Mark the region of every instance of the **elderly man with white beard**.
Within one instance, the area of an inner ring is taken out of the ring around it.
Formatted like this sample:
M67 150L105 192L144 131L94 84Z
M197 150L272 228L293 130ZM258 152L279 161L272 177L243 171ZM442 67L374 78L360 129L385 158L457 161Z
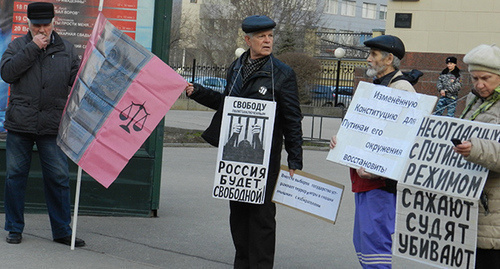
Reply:
M395 227L396 201L396 181L369 173L362 167L358 169L350 168L350 176L355 197L355 215L353 233L353 243L360 263L363 268L392 268L392 237ZM399 68L400 60L404 57L405 49L403 42L397 37L389 35L382 35L363 42L371 50L367 59L369 67L365 74L373 78L373 83L397 89L414 92L415 90L410 82L406 80ZM331 138L330 148L336 147L337 141L335 136Z

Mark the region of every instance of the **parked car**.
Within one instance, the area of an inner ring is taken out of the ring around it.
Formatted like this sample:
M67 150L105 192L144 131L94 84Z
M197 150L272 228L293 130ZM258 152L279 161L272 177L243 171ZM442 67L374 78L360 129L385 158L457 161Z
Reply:
M335 94L336 87L334 86L319 85L315 85L311 91L311 95L313 102L318 103L318 102L323 106L348 107L352 99L353 93L353 87L347 86L340 86L338 90L339 90L337 98L337 102L335 105L335 98L336 92Z
M227 83L226 79L215 77L201 76L203 77L195 77L194 82L200 84L205 87L222 93L223 92L225 88ZM188 79L189 82L192 79Z

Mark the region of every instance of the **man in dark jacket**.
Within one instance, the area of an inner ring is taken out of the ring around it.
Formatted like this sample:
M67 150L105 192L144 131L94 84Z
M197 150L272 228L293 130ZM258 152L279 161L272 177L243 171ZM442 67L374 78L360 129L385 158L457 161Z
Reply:
M56 143L59 124L68 95L79 68L79 59L73 45L59 36L53 29L54 7L51 3L34 2L28 5L29 33L12 41L2 56L0 67L2 79L10 84L11 90L9 103L6 114L5 127L8 131L6 143L6 163L5 210L6 219L5 230L10 232L6 239L8 243L15 244L21 243L24 226L24 210L26 185L31 162L31 155L35 142L40 156L46 201L52 230L52 235L55 242L70 245L72 232L70 225L71 219L68 159ZM77 247L86 245L83 240L77 239L75 243Z
M447 110L446 116L454 117L458 97L458 93L462 86L460 74L460 70L457 66L457 58L452 56L451 57L447 57L445 61L447 66L441 73L438 79L437 85L437 89L439 94L439 100L436 106L435 110L434 115L444 115L445 110Z
M246 34L245 39L249 49L230 66L227 76L228 84L223 94L204 88L198 84L190 84L186 89L187 95L201 104L217 110L213 120L202 136L213 145L217 145L220 132L220 118L223 107L224 97L230 96L273 101L277 104L265 198L264 204L258 205L234 201L230 201L230 223L232 236L236 251L234 263L234 268L272 268L274 261L276 225L275 219L276 209L275 204L271 201L274 188L279 172L282 147L284 137L285 147L288 154L288 165L292 176L296 169L302 169L302 146L301 114L295 73L291 68L277 59L272 54L274 21L266 16L250 16L243 20L242 29Z

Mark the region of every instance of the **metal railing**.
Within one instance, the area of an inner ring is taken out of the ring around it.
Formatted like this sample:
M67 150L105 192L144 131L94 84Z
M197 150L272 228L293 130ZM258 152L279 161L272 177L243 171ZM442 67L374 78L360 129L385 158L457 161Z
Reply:
M315 107L330 106L339 106L347 108L352 97L341 90L350 88L352 94L354 86L354 73L357 68L365 68L368 63L364 60L356 60L348 59L344 60L332 59L320 59L321 68L320 72L313 78L308 81L308 88L305 90L309 92L311 103L307 104ZM192 65L171 64L170 66L188 81L192 81L194 77L211 77L226 78L227 66L215 66L197 65L195 60ZM340 93L335 97L331 94L339 86ZM318 89L326 91L318 94ZM180 98L185 98L182 94Z
M356 68L366 68L368 63L364 60L341 60L335 59L327 60L321 60L321 70L317 77L311 81L311 105L316 107L325 106L342 106L346 108L348 107L354 91L354 75ZM336 99L332 94L338 87L339 93ZM351 96L345 92L351 91ZM326 91L328 89L332 90L332 92Z
M213 77L226 78L227 68L226 66L197 65L194 59L193 62L190 66L186 65L178 64L170 64L170 67L185 78L186 80L191 81L196 77L206 76L209 77Z

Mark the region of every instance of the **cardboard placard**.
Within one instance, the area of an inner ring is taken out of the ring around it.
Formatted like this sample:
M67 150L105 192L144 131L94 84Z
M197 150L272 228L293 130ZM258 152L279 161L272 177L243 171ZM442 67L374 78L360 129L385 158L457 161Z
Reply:
M292 208L330 222L335 223L340 205L344 189L343 185L302 171L296 170L294 176L291 178L288 166L281 166L281 170L275 188L272 201Z

